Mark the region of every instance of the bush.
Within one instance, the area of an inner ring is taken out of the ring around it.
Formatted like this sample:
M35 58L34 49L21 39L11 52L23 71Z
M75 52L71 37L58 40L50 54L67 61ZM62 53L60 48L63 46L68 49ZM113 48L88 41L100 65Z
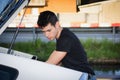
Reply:
M98 40L89 39L85 41L81 40L81 42L83 45L87 54L89 60L105 59L119 59L120 57L120 42L112 44L114 43L110 41L106 39L105 39L98 41L100 40ZM55 42L44 42L39 39L34 42L30 41L32 42L21 42L15 43L14 47L13 48L13 49L24 52L35 55L37 55L39 60L42 61L46 61L52 52L55 48ZM0 45L4 47L8 47L9 44L1 43L0 44Z

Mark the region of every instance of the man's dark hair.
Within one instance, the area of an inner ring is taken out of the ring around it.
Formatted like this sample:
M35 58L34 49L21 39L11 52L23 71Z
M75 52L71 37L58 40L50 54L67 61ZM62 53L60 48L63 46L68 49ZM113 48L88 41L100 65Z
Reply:
M55 15L56 14L50 11L43 11L45 12L41 12L38 18L38 19L37 23L40 28L44 28L46 26L50 23L51 23L51 25L55 26L55 25L58 20L57 16Z

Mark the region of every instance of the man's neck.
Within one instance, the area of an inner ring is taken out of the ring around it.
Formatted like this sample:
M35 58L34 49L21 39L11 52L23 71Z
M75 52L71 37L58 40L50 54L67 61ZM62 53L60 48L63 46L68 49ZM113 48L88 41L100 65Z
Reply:
M64 28L60 27L59 28L56 39L58 39L60 36L63 29Z

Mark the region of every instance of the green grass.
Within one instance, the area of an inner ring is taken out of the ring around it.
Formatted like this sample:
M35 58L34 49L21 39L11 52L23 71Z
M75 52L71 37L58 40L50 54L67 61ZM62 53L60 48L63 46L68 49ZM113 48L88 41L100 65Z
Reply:
M82 41L83 44L87 53L89 61L90 60L94 59L93 60L99 59L103 60L104 59L120 59L120 42L116 43L113 43L113 42L106 39L101 40L103 41L89 39L86 41Z
M34 42L23 42L25 43L22 42L16 43L14 47L14 49L20 51L29 53L35 55L37 55L39 60L44 61L47 59L55 48L55 43L53 42L47 42L47 43L42 41L39 39Z
M114 43L106 39L104 39L100 41L98 40L89 39L85 41L81 40L81 42L83 45L87 54L89 60L106 59L120 59L120 42L112 44ZM52 51L55 49L55 42L44 42L39 39L34 42L23 42L15 43L14 47L13 48L13 49L24 52L31 54L36 55L38 56L39 60L43 61L47 60ZM1 46L5 47L9 47L9 44L1 43L0 44Z

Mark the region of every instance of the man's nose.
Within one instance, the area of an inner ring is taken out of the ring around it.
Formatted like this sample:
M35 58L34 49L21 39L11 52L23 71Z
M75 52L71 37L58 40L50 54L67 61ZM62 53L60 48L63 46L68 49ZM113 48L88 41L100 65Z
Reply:
M50 33L46 32L44 33L47 38L49 35L49 34Z

